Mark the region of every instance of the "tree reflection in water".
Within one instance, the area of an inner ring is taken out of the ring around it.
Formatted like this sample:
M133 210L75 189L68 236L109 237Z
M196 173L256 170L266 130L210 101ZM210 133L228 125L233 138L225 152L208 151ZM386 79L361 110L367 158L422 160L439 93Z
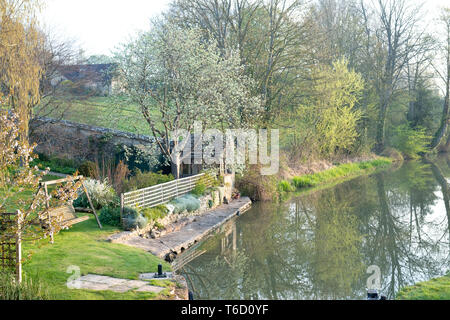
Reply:
M381 270L382 292L392 299L401 287L442 275L449 269L449 240L450 208L448 179L450 175L450 162L446 157L432 162L408 162L398 169L392 169L366 177L361 177L328 189L301 195L282 204L255 203L249 212L223 226L221 230L199 245L195 250L201 250L201 255L182 267L181 273L185 275L196 299L364 299L366 293L367 267L377 265Z

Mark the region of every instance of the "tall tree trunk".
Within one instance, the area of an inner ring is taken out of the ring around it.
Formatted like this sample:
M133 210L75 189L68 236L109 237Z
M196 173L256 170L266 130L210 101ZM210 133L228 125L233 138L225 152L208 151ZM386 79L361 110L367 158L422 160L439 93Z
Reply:
M385 101L384 100L380 108L376 132L376 143L375 150L377 153L381 153L383 151L385 143L385 126L386 118L387 106L387 102Z
M441 121L440 127L439 128L436 132L431 143L430 148L432 150L436 149L441 143L441 142L447 131L449 119L449 100L450 94L449 85L450 81L447 84L447 91L444 103L443 111Z
M171 160L171 172L175 179L180 179L180 156L176 155L178 156L173 156L176 158L174 162L174 159Z
M443 138L447 132L449 119L449 110L450 88L450 22L447 22L447 42L446 46L447 52L447 72L445 81L446 87L446 92L443 110L440 127L435 134L433 139L430 145L430 149L433 150L437 148L440 145Z

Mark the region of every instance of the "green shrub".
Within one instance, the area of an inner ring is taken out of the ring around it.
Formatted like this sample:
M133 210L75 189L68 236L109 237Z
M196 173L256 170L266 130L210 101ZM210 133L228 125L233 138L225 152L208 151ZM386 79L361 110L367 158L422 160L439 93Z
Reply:
M119 207L111 207L107 206L109 207L103 207L100 212L99 214L99 218L102 224L110 225L113 226L120 227L120 211L121 211Z
M209 201L208 199L208 207L211 208L213 207L214 203L214 201L210 199Z
M95 178L97 170L97 167L95 163L91 161L85 161L80 165L78 170L80 175L82 175L85 177Z
M407 158L411 159L418 158L419 154L427 152L427 147L431 139L431 137L426 134L426 129L421 127L413 129L408 125L404 125L397 127L394 134L393 145L396 148Z
M151 208L149 208L141 209L140 212L142 215L148 219L148 221L156 221L159 219L163 218L167 215L168 211L168 210L165 205L161 205Z
M240 191L243 196L247 196L256 201L270 201L277 200L278 196L277 188L278 186L278 180L276 175L261 175L260 166L252 165L241 174L236 174L236 189L240 190ZM221 199L223 199L223 195L221 195Z
M130 208L126 207L125 209L124 207L123 218L123 228L126 230L132 230L137 228L135 227L143 228L148 225L148 219L140 214L137 210Z
M206 185L203 183L199 181L191 192L193 194L197 196L203 196L205 193L206 189Z
M123 183L123 188L124 192L127 192L136 190L153 186L159 184L168 182L174 180L174 177L171 175L165 175L160 172L156 173L152 172L148 172L144 173L138 170L135 176L133 176Z
M167 169L171 169L164 157L161 153L159 149L156 144L151 146L145 146L141 145L137 146L117 145L116 148L116 161L123 160L124 162L133 173L137 173L139 171L147 172L150 171L158 171Z
M278 190L281 192L291 192L295 191L295 188L292 186L290 182L286 180L283 180L278 183Z
M50 298L45 290L42 286L39 281L32 281L32 279L24 279L21 284L17 283L13 274L6 273L0 272L0 300L49 300Z
M184 212L186 209L189 213L195 211L199 209L201 205L200 200L199 200L195 197L193 195L187 194L183 196L175 199L170 202L174 207L174 213L177 214Z
M144 228L148 225L148 221L149 222L147 218L141 215L139 215L136 220L137 226L142 229L143 228Z

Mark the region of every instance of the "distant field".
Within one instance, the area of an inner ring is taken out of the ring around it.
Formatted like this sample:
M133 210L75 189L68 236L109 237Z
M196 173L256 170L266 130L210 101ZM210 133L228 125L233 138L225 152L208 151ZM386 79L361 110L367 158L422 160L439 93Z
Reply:
M139 106L129 102L122 98L112 97L91 97L84 100L74 100L70 102L61 102L61 106L50 113L49 117L56 118L62 118L65 120L97 126L103 127L140 134L151 135L149 127L142 115ZM154 112L155 119L158 119L158 112ZM38 109L43 107L37 106Z

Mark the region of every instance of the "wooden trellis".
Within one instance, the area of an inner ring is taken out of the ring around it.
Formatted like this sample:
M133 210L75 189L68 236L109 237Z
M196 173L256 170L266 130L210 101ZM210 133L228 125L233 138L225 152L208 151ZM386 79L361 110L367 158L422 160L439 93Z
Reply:
M0 232L3 235L0 239L0 272L15 272L16 280L20 283L22 280L22 266L21 262L22 258L21 253L21 228L19 224L18 213L0 213ZM6 234L10 229L16 227L18 231L13 234Z

